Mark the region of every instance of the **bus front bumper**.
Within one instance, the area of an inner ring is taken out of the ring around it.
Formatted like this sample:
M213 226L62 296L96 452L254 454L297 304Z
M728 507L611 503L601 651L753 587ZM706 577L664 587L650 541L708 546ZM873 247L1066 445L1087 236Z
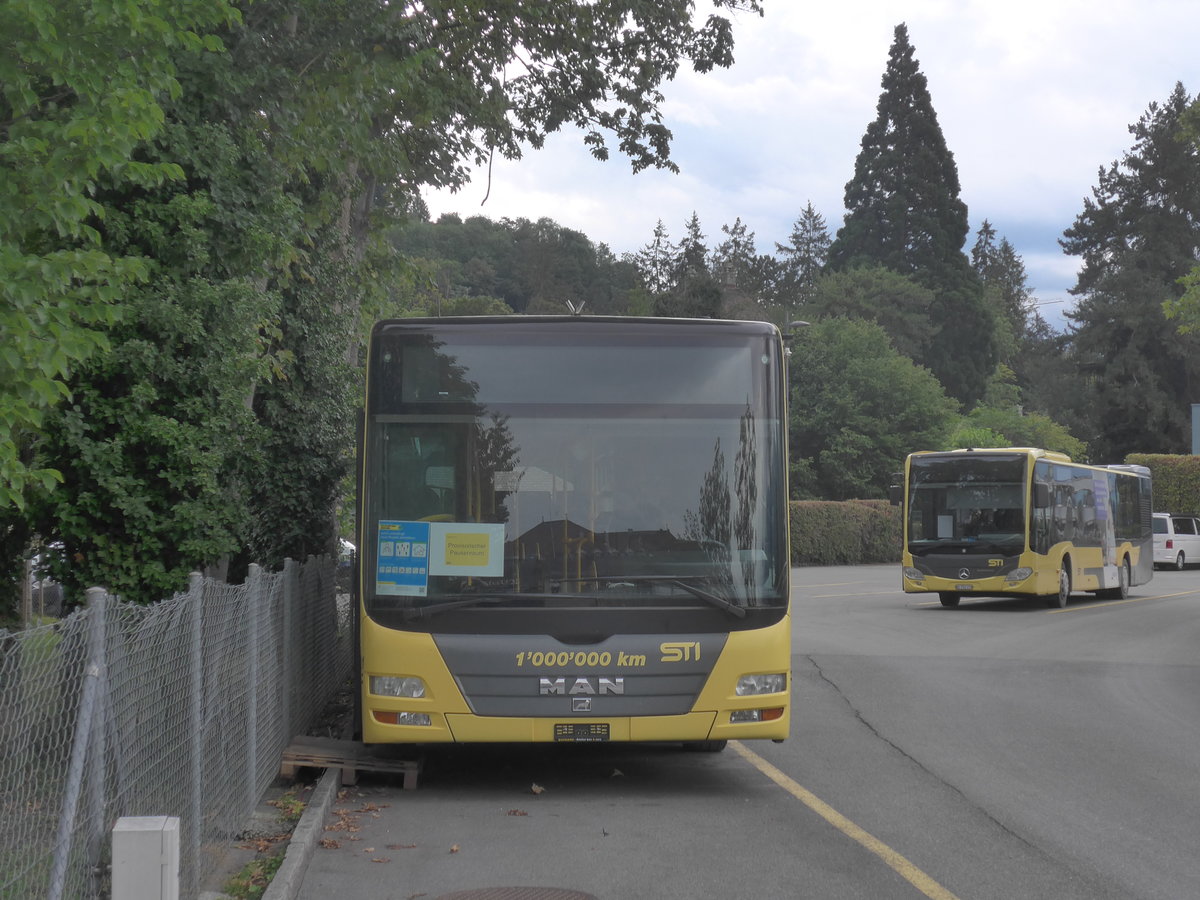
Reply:
M905 593L952 593L964 595L999 596L1018 594L1037 594L1043 592L1037 582L1034 570L1028 567L1019 567L1002 576L956 579L926 574L909 565L902 571L902 588Z
M713 740L782 740L787 738L789 729L789 711L785 702L778 710L778 718L756 722L730 722L731 713L706 711L670 716L600 718L580 718L484 717L466 713L432 714L430 726L420 727L380 723L373 715L364 722L364 743L439 743L662 742Z

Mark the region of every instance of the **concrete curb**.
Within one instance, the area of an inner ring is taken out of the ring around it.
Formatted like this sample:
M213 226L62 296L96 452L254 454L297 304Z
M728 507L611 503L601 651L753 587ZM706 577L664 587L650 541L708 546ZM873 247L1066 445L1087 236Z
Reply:
M293 900L298 896L308 864L324 832L324 826L329 812L341 786L341 769L328 768L319 780L291 836L281 865L263 895L261 900Z

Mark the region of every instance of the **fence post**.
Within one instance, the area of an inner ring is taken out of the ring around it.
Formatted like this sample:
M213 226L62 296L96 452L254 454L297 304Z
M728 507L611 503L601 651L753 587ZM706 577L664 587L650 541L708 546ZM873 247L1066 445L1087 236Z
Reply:
M47 894L48 900L59 900L63 896L79 798L86 766L88 746L90 742L93 716L104 673L103 623L108 594L101 588L94 587L87 590L89 633L89 650L66 782L66 789L55 841L50 883Z
M260 613L262 606L262 568L257 564L250 564L246 584L248 589L246 614L248 632L246 660L247 708L247 745L246 752L247 798L247 810L252 810L257 802L257 756L258 716Z
M116 599L98 588L99 596L94 628L95 654L100 670L93 717L91 749L88 755L89 765L90 802L87 852L93 896L100 896L100 864L108 841L105 804L110 793L106 775L109 754L108 739L110 721L112 683L110 678L109 653L109 622Z
M188 831L188 858L194 866L200 857L201 838L203 815L203 734L204 674L203 646L204 580L200 573L194 571L189 577L188 601L190 605L190 639L188 660L189 674L189 702L190 712L189 731L190 759L190 827Z
M282 619L283 623L282 646L282 680L281 689L283 736L284 741L289 745L295 734L292 717L293 667L293 649L296 642L294 613L296 565L294 560L287 558L284 562L282 586Z

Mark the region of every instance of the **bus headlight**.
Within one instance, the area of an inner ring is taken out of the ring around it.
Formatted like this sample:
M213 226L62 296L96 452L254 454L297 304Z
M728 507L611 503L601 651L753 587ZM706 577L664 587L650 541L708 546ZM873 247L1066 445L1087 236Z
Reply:
M417 698L425 698L425 685L422 679L415 677L377 676L369 676L369 692L374 695L394 697Z
M904 567L903 572L904 577L910 580L917 581L924 581L925 576L921 571L913 567Z
M1016 584L1029 578L1034 573L1031 567L1020 567L1006 574L1005 579L1006 583Z
M784 692L786 688L786 674L781 673L762 674L742 676L737 683L735 691L736 695L744 696Z

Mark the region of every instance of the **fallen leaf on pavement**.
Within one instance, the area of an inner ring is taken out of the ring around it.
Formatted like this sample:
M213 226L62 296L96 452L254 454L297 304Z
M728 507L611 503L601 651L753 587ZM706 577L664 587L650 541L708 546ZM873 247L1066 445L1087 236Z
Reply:
M531 787L531 792L536 795L539 795L544 792L545 788L541 786L534 782Z
M455 844L450 848L449 852L453 854L459 852L461 845Z

